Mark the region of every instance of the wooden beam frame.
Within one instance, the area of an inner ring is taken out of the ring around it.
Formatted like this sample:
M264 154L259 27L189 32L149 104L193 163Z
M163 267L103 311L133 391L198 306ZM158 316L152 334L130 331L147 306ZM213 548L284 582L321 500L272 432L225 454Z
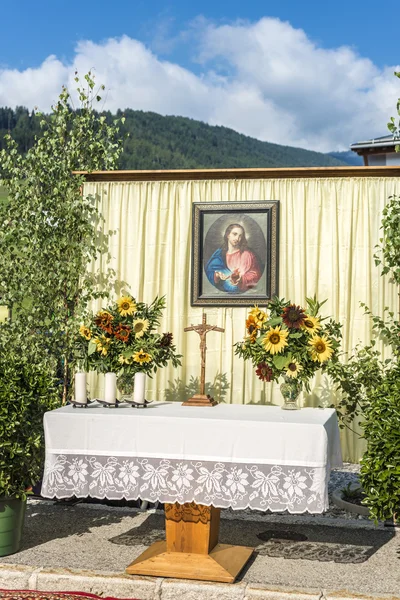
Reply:
M101 171L88 173L81 171L75 173L79 175L85 175L86 182L109 182L150 181L173 181L243 179L278 179L311 178L386 177L400 177L400 166L386 166L360 167L347 166L343 167L318 167L267 169L260 168L252 169L209 169L175 170L129 170Z

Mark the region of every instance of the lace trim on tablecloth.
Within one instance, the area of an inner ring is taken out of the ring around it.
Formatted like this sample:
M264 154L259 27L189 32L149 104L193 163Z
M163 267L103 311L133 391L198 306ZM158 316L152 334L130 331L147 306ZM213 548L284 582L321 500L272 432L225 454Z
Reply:
M98 498L135 500L139 498L150 502L177 503L195 502L220 508L270 510L276 512L285 510L295 514L306 512L321 513L328 509L327 481L329 477L329 468L316 468L293 466L268 465L169 459L118 457L83 455L51 455L46 457L46 462L41 494L48 498L91 497Z

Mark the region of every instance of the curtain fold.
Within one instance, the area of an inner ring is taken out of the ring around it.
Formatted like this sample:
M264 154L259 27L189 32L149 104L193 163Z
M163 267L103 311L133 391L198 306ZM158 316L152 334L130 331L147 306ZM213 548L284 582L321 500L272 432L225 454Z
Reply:
M200 373L199 336L193 332L184 333L184 327L201 322L203 308L190 306L192 202L280 200L279 277L279 296L304 305L306 297L316 295L319 300L328 299L322 310L323 316L332 316L343 324L343 352L350 352L358 342L367 343L371 340L371 323L359 304L364 301L375 314L382 315L386 306L398 313L397 289L380 272L373 259L374 249L379 240L381 216L388 197L398 191L398 178L325 178L177 181L115 182L85 183L84 194L95 194L104 220L104 232L115 230L109 241L110 266L115 269L118 278L128 284L131 293L139 300L149 303L157 296L166 295L167 307L162 319L160 332L172 331L178 351L183 355L182 368L174 369L170 366L159 370L153 378L148 380L146 396L148 400L184 400L188 393L194 393ZM228 403L281 404L281 397L278 384L262 383L255 375L251 366L234 355L233 344L244 337L247 307L204 307L208 322L226 329L224 333L211 332L207 336L206 380L216 399ZM336 400L327 377L316 375L311 394L303 394L303 404L309 406L327 405ZM357 434L346 430L341 433L344 460L358 461L365 448ZM92 396L102 395L103 377L92 373L89 378ZM93 272L106 273L106 262L104 258L91 266ZM92 307L95 311L102 306L98 301ZM388 351L378 344L386 357Z

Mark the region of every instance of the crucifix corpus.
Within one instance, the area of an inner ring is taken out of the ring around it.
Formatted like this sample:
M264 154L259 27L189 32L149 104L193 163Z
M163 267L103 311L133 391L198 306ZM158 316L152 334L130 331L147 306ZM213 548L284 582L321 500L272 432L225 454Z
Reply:
M184 406L214 406L219 403L209 395L205 395L205 377L206 355L206 336L209 331L225 332L225 329L207 324L206 319L206 314L203 313L202 318L202 323L199 325L194 325L184 328L184 332L193 331L199 334L200 338L201 364L200 389L200 393L195 395L181 404Z

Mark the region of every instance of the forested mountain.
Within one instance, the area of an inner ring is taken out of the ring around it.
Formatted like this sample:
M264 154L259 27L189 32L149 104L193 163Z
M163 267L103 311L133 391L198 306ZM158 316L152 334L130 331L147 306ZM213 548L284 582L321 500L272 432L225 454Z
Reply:
M226 127L208 125L202 122L187 118L174 116L164 116L151 112L145 112L128 109L123 112L118 110L116 117L125 116L125 122L121 129L121 134L128 134L124 146L119 165L120 169L175 169L222 168L291 167L330 166L342 166L348 163L326 154L261 141L238 133ZM19 106L16 110L8 108L0 108L0 147L4 147L4 135L9 131L17 142L20 151L25 152L33 145L35 136L40 134L38 116ZM113 115L106 111L107 120L113 120Z
M363 158L354 152L350 150L346 151L329 152L329 156L330 156L346 163L353 166L363 166L364 162L363 163Z

